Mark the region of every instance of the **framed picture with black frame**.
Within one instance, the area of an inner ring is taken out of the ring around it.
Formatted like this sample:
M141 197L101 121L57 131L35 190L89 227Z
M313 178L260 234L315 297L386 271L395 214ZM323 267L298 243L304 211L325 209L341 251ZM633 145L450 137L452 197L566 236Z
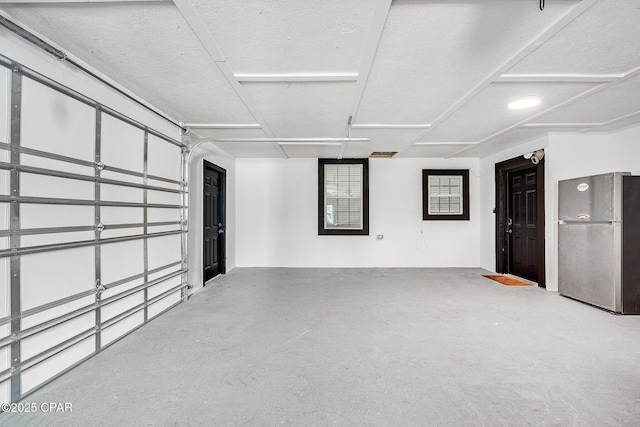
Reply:
M422 174L423 204L423 220L469 220L469 169L423 169Z

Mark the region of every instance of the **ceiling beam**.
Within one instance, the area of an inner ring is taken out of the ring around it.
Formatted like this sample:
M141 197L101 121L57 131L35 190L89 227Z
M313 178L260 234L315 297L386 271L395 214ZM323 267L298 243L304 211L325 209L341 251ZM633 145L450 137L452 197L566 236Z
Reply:
M599 126L603 123L526 123L520 126L522 128L575 128L582 129L586 127L590 127Z
M172 0L185 20L224 76L226 80L242 101L249 112L269 137L274 137L275 135L268 125L266 120L258 108L248 92L236 78L235 75L205 24L190 0ZM284 159L289 157L279 144L273 142L273 146Z
M245 82L284 82L339 82L353 82L358 80L358 73L279 73L277 74L235 74L236 81Z
M597 83L614 82L624 77L624 74L610 74L600 75L578 74L503 74L493 82L500 83L558 83Z
M429 124L352 124L351 127L353 129L427 129L432 126Z
M237 137L205 137L192 139L193 143L211 142L212 143L272 143L286 145L298 144L305 145L337 145L348 142L361 143L369 143L372 138L358 137L338 137L316 138L311 137L289 138L279 138L273 137L263 138L247 137L249 138Z
M366 43L363 50L362 59L359 68L359 72L350 109L352 118L356 117L363 97L367 81L372 68L373 63L378 46L381 39L384 28L389 12L391 6L392 0L375 0L375 9L368 35Z
M619 129L623 127L637 125L640 121L640 110L632 113L613 119L590 128L583 129L578 133L602 132L606 132Z
M194 129L262 129L261 125L257 123L255 124L216 124L194 123L187 123L182 126Z
M434 146L453 145L463 145L470 146L478 144L478 142L418 142L412 145L417 146Z

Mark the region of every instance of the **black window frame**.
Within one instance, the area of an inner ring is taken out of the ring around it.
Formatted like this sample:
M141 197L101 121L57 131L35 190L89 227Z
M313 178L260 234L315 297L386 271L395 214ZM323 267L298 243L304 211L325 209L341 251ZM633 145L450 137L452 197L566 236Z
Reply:
M423 209L423 220L461 221L470 220L469 203L469 169L423 169L422 172ZM462 214L429 214L429 205L428 182L429 176L462 176Z
M369 235L369 158L355 158L353 159L318 159L318 235ZM325 219L325 206L324 201L325 181L324 166L330 164L353 164L362 165L362 182L363 186L362 191L362 229L326 229L324 223Z

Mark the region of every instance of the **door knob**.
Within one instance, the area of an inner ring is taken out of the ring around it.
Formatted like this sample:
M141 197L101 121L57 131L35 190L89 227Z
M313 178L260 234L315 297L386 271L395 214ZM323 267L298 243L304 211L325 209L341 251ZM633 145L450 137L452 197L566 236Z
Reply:
M218 232L220 234L224 234L224 230L223 229L219 229Z

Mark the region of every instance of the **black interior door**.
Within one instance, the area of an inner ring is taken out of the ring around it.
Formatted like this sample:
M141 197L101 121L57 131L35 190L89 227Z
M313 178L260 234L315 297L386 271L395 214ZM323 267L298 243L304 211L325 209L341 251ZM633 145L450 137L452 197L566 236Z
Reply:
M537 240L538 236L537 179L538 179L535 166L530 168L509 173L507 233L509 241L509 273L537 282L538 278L538 244Z
M225 262L224 215L225 208L225 170L204 160L204 181L203 185L204 189L203 200L203 279L204 283L221 273L225 273Z

